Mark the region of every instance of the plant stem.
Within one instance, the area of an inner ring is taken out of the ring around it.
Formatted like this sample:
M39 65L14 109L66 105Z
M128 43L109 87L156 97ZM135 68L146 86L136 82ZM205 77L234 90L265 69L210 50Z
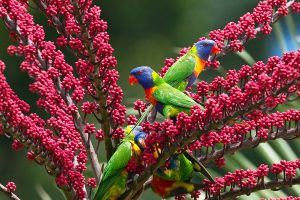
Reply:
M6 194L8 197L9 198L13 200L21 200L17 195L13 193L8 191L6 187L4 185L0 184L0 191Z

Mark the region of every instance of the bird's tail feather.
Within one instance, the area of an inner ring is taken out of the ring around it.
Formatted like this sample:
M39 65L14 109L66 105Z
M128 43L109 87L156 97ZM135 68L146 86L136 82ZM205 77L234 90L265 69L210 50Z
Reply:
M142 114L138 121L134 126L131 131L132 131L144 121L144 120L152 109L153 108L152 104L150 104L147 109L146 109L144 113L142 113Z
M183 151L184 155L192 162L195 169L196 170L200 172L201 173L212 182L214 183L214 179L213 178L209 172L204 165L193 156L188 153L185 151Z

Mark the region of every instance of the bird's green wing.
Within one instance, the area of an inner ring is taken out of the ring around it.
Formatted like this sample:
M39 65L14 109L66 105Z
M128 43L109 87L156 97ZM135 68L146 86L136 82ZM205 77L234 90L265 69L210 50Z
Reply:
M169 84L173 87L177 88L181 82L182 82L193 74L196 63L196 60L192 54L190 50L188 53L183 56L170 67L166 73L163 78L165 82Z
M194 157L185 151L183 151L184 156L192 163L194 170L200 172L202 174L212 182L214 182L214 180L209 172L203 164Z
M108 190L115 184L119 184L117 183L121 181L119 180L117 180L122 178L121 176L122 170L118 170L118 172L116 173L114 173L114 175L109 177L109 178L104 181L101 181L101 182L95 195L93 199L96 200L102 200L104 197L105 196L109 195L109 191Z
M154 98L160 102L165 104L167 105L171 105L184 108L188 108L188 109L197 104L195 101L180 91L176 89L165 83L160 85L158 85L153 94Z
M178 169L180 174L180 180L183 181L189 181L187 180L191 179L193 171L194 171L194 168L192 163L184 154L181 153L178 155L178 159L180 163L180 168Z
M119 145L117 149L108 162L107 165L104 170L102 179L103 181L107 179L107 178L124 169L128 163L132 155L132 147L130 142L128 141L124 141Z
M100 185L99 186L95 196L94 199L97 200L104 195L104 194L115 182L121 174L121 173L128 163L132 155L132 147L130 142L128 141L123 141L118 147L108 162L104 170Z

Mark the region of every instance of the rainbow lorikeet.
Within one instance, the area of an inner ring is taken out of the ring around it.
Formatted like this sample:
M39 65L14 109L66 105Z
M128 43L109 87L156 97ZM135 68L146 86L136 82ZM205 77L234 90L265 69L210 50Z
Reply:
M215 42L211 40L201 40L194 44L189 51L174 63L169 69L166 73L163 78L165 82L183 92L186 88L191 86L195 81L199 75L203 71L206 62L211 54L218 54L219 50L217 47ZM139 125L153 108L151 104L143 114L136 125Z
M201 186L202 182L205 177L209 179L210 181L214 182L213 178L202 164L195 158L186 152L185 151L182 153L177 153L169 158L167 165L158 169L153 175L153 178L151 183L151 187L154 192L160 196L164 198L178 195L194 191L196 184Z
M149 67L138 67L132 70L130 74L129 81L131 85L138 83L140 83L144 89L146 96L148 100L156 109L160 113L167 118L171 119L175 119L179 112L184 112L189 113L192 106L199 105L192 99L188 96L183 93L179 90L173 87L168 84L154 71Z
M119 198L126 190L126 185L128 177L128 172L126 171L126 167L130 159L134 159L138 162L140 162L139 157L141 154L142 149L144 145L144 141L146 137L146 133L142 132L140 126L135 127L132 131L133 126L127 126L125 129L125 136L116 150L108 162L104 170L102 178L97 191L93 199L96 200L115 200Z

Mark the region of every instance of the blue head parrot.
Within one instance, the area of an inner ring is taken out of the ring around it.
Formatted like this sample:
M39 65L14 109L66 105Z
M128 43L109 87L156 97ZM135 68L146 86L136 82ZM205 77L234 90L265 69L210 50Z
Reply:
M171 86L167 83L153 70L149 67L137 67L131 71L131 75L129 79L130 84L134 84L139 83L144 89L146 96L148 100L156 109L160 113L166 117L174 120L179 112L184 112L189 113L191 108L196 105L201 106L188 96L183 93L179 90Z
M117 200L126 190L126 186L128 178L128 172L126 171L126 167L130 159L135 158L136 162L140 162L140 157L142 149L146 143L144 141L147 136L145 132L142 132L142 127L138 126L132 131L133 125L125 127L125 136L108 162L104 170L102 178L97 191L93 199L96 200Z

